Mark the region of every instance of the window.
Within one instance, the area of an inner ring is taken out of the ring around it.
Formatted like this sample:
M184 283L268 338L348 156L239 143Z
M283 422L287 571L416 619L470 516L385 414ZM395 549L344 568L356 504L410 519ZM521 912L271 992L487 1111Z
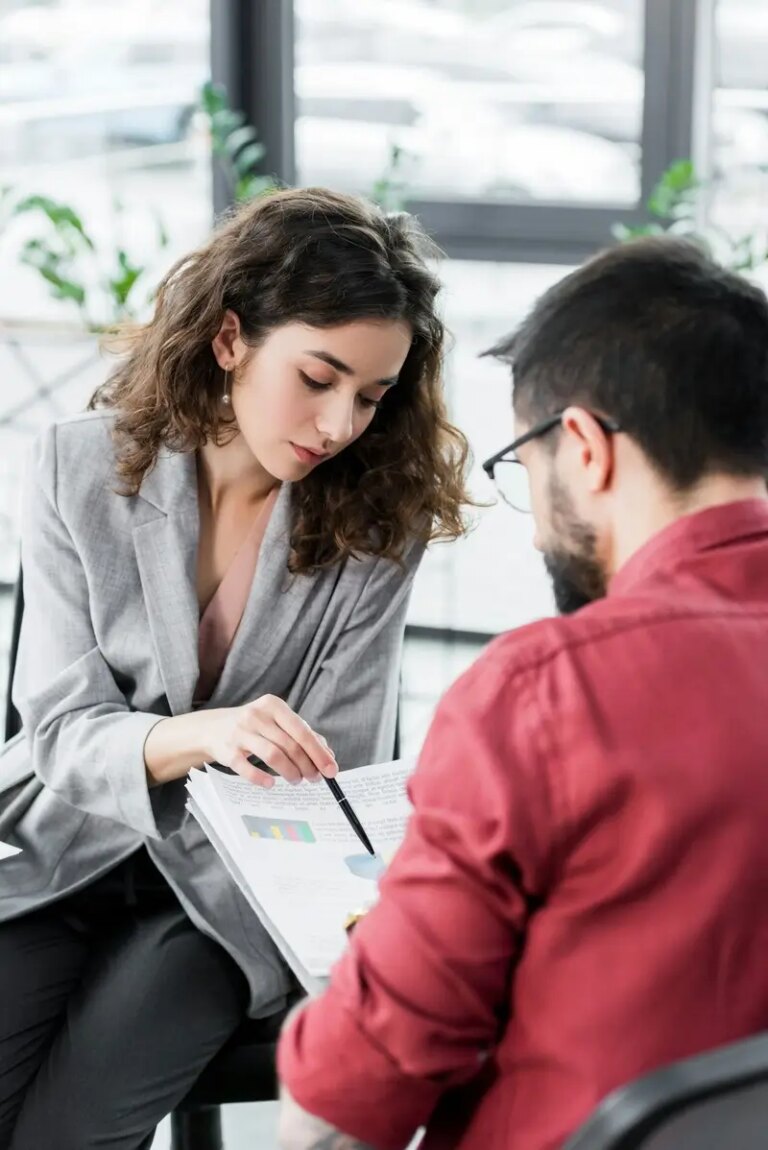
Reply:
M295 88L297 101L296 156L299 181L367 191L386 167L393 144L402 149L401 172L414 198L431 199L636 205L639 197L643 94L642 5L636 0L545 0L462 0L323 0L302 0L296 5L297 29Z
M72 205L97 244L112 256L123 243L134 262L147 266L145 296L174 259L206 236L211 222L210 155L196 112L199 89L209 75L210 33L207 0L133 0L128 10L114 0L0 0L0 189L9 188L10 204L35 193ZM40 229L31 216L5 221L0 209L0 518L0 582L7 594L0 597L0 656L10 637L8 589L15 579L18 561L19 500L28 440L43 423L82 408L107 369L73 304L51 298L40 275L19 262L22 241ZM163 246L158 219L168 238Z
M766 210L768 206L768 177L765 172L768 153L768 7L763 0L718 0L715 10L714 71L714 91L711 132L713 173L716 187L713 208L716 220L738 237L756 228L765 232Z
M0 0L0 182L24 193L41 193L72 204L98 239L109 237L122 227L130 229L133 254L162 268L205 235L211 223L210 166L206 142L195 115L199 89L210 73L208 5L205 0L134 0L127 19L125 8L112 0L52 0L47 4ZM37 277L14 264L10 241L4 239L0 280L0 317L28 318L32 299L35 318L77 318L49 297ZM158 253L155 215L161 217L169 237L168 249ZM121 224L115 202L123 206L126 220Z
M541 290L611 239L611 224L646 222L643 205L662 172L676 159L695 156L695 93L702 89L699 33L715 6L715 74L711 156L721 185L713 203L717 219L742 231L765 220L768 143L768 8L763 0L334 0L133 0L130 21L115 0L0 0L0 184L51 192L74 203L100 236L115 234L115 196L141 215L131 239L159 271L209 230L211 194L208 147L193 110L211 55L215 77L256 126L268 150L267 169L290 184L322 183L368 193L387 172L447 254L445 314L456 341L447 372L453 417L468 434L477 461L512 437L508 372L476 354L514 325ZM412 603L404 678L403 746L413 748L439 693L492 633L550 612L550 590L526 520L496 505L480 512L477 530L457 545L433 548L419 574ZM23 382L18 352L4 352L0 336L0 376L6 383L0 403L0 545L12 575L18 474L13 450L38 422L78 405L91 389L80 345L43 338L31 360L34 385ZM18 268L0 235L0 317L15 314L38 290L37 318L55 309L30 272ZM149 204L162 212L171 242L161 254ZM494 498L477 463L471 485L480 499Z
M495 501L494 491L481 469L480 462L513 438L510 373L502 364L478 356L518 323L538 295L571 269L561 266L477 263L466 261L448 261L439 269L445 284L445 317L455 345L446 364L451 415L468 437L475 460L470 483L477 499L493 505L476 513L477 526L466 538L449 545L435 544L430 550L416 579L409 621L422 627L495 633L551 612L552 600L541 560L532 547L532 520Z
M541 559L532 546L533 520L496 501L494 491L480 467L481 461L514 437L509 369L494 361L477 357L517 324L536 298L568 272L570 267L503 263L480 263L448 260L439 270L445 284L444 314L455 343L446 367L451 416L469 438L474 458L470 487L479 500L492 505L476 512L477 526L466 538L450 544L434 544L428 551L417 576L410 605L401 683L400 748L403 755L417 752L439 699L457 675L474 661L491 635L553 613L551 590Z
M484 644L462 642L453 638L437 642L432 639L409 634L405 643L401 674L399 721L399 754L407 758L418 754L438 703L455 679L477 659Z

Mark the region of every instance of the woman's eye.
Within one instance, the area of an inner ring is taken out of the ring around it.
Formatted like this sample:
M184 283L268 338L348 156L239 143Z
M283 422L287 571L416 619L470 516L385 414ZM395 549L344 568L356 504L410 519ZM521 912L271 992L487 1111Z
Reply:
M360 396L359 399L362 405L366 408L376 410L380 408L381 404L381 400L374 400L364 396Z
M319 381L310 376L303 371L299 370L299 375L303 383L310 389L320 391L330 388L333 384Z

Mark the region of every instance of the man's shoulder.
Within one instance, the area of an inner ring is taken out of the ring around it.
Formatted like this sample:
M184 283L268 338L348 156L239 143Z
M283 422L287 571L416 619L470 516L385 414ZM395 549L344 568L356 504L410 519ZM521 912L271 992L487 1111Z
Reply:
M609 648L613 642L631 643L633 634L642 635L645 628L666 615L657 602L616 597L603 599L571 615L542 618L503 634L494 639L456 684L459 693L488 699L492 695L523 691L526 682L556 674L558 667L578 662L596 646Z

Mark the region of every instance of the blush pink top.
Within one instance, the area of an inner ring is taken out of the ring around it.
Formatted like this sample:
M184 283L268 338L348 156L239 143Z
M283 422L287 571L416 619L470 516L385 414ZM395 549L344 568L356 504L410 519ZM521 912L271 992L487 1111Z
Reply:
M234 557L212 597L200 615L198 639L199 676L194 696L196 706L206 702L214 691L243 615L255 573L261 545L279 490L279 485L268 496L246 537Z

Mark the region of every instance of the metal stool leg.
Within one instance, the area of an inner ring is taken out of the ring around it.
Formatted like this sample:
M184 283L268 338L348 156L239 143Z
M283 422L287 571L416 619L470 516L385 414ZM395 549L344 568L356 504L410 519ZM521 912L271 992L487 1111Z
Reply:
M171 1150L224 1150L222 1135L221 1112L219 1106L210 1106L188 1111L174 1111L171 1116Z

